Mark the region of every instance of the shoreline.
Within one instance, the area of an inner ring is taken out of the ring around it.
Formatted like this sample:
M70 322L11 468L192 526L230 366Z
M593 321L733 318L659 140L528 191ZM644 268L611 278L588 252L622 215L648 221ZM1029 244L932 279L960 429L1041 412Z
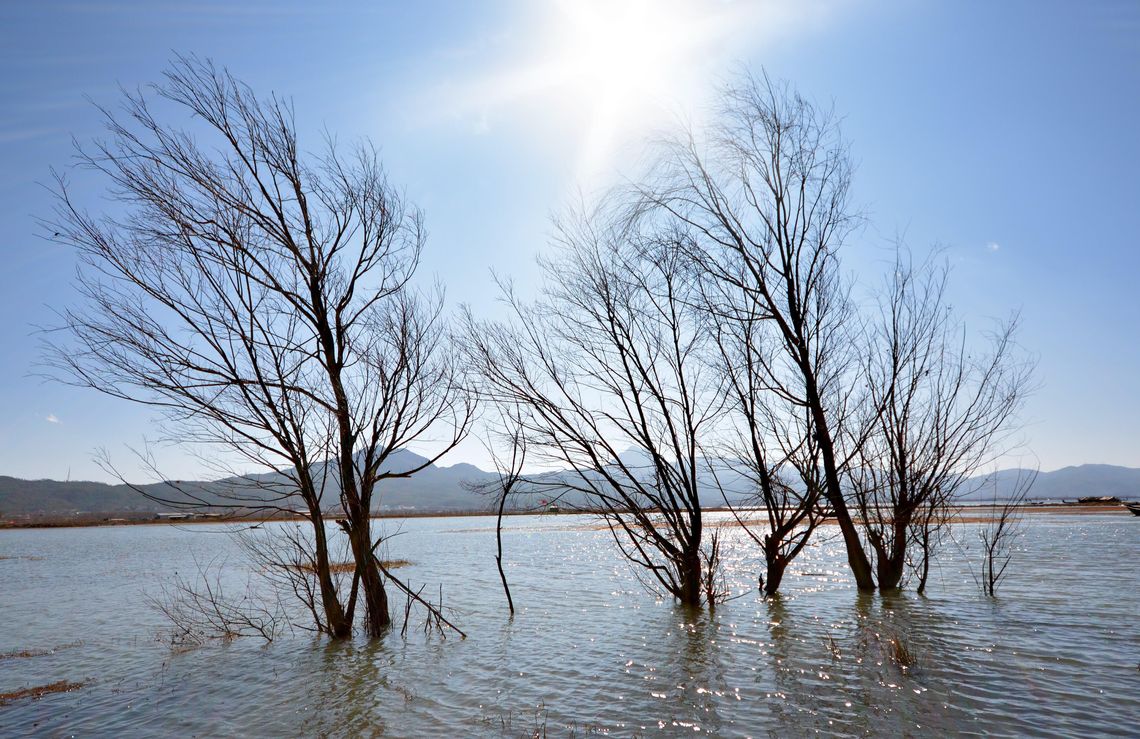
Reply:
M0 529L43 529L105 527L148 525L188 525L219 524L255 526L266 523L308 520L301 516L278 515L274 516L254 515L245 516L201 515L190 514L183 518L160 518L153 514L125 514L114 516L94 515L82 518L52 517L0 521ZM1073 502L1031 502L1018 507L1022 514L1075 514L1079 515L1116 513L1132 515L1123 504L1085 504ZM448 510L442 511L384 511L373 516L374 520L417 518L492 517L498 514L493 510ZM995 506L989 503L966 504L954 517L953 523L968 523L989 520L985 515L971 515L993 510ZM503 512L505 517L540 515L553 516L597 515L597 511L564 509L557 512L534 510ZM730 509L723 507L703 509L707 513L728 513ZM741 509L741 515L751 515L760 509Z

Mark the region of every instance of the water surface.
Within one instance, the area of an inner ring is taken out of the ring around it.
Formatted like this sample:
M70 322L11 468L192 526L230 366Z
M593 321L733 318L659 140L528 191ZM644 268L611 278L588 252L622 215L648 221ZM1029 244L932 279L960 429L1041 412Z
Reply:
M144 603L176 572L193 576L198 562L224 563L226 579L243 584L248 567L222 526L150 526L0 531L0 651L55 650L45 655L0 659L0 693L62 680L85 684L80 690L0 706L0 735L242 735L527 736L544 729L549 736L890 734L1137 735L1140 718L1140 522L1126 515L1030 515L1008 578L995 599L982 596L970 572L970 552L949 547L932 577L929 596L859 596L846 572L841 544L828 528L788 574L780 600L764 600L755 589L759 558L737 529L726 529L726 582L736 597L712 614L687 611L647 593L616 553L608 535L583 516L511 517L503 540L518 615L509 619L494 564L494 518L411 519L383 524L393 534L387 556L413 561L398 573L433 592L442 582L446 604L469 638L424 634L414 622L406 634L334 645L300 631L268 644L245 639L174 652L164 640L164 619ZM964 524L956 536L969 545L976 537ZM914 664L898 664L898 643Z

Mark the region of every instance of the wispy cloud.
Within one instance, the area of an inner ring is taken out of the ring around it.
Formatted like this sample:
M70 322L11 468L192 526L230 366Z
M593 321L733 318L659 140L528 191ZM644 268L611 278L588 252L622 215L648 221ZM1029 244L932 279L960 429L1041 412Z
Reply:
M20 142L52 135L66 131L66 129L56 126L46 126L44 127L33 127L9 130L0 130L0 144L4 144Z
M986 249L991 252L996 252L1000 250L1001 246L996 242L991 241L986 244Z
M797 35L828 22L850 3L845 0L807 0L797 4L779 2L727 3L702 0L560 0L548 14L527 14L527 25L472 42L479 51L457 76L447 75L441 83L426 84L407 105L417 126L443 121L461 124L477 135L490 132L508 109L512 120L526 119L531 129L562 125L567 117L581 117L579 138L568 142L577 152L579 177L588 180L600 169L608 170L623 141L637 140L674 120L680 111L695 114L702 110L714 80L726 74L732 63L762 47L765 41ZM466 56L469 47L454 52Z
M55 424L60 424L61 422L57 416L53 414L48 414L44 420L50 423Z

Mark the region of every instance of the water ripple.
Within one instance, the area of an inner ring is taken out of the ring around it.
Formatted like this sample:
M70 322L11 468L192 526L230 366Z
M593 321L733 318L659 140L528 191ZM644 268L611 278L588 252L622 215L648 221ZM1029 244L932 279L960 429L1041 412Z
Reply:
M85 683L82 689L0 707L0 734L201 735L448 735L527 736L544 729L548 735L784 736L814 733L853 735L1135 735L1140 708L1140 639L1134 625L1140 609L1140 525L1122 516L1032 516L1010 578L998 598L983 598L969 573L969 552L949 551L931 585L931 595L861 596L854 591L835 538L810 548L787 576L784 596L767 601L754 592L759 559L739 532L725 529L727 584L738 597L711 614L687 612L645 593L625 565L616 559L608 535L577 516L512 518L503 540L518 614L508 620L491 555L495 540L487 519L416 519L403 522L386 555L413 561L402 573L417 583L445 583L445 597L470 635L465 641L421 634L333 645L300 633L268 646L239 641L173 654L155 638L164 624L143 602L173 571L192 572L194 559L227 551L227 538L162 526L46 531L0 531L0 578L0 654L30 649L37 654L0 660L0 693L61 680ZM244 572L235 551L231 576ZM973 533L963 526L959 538L968 543Z

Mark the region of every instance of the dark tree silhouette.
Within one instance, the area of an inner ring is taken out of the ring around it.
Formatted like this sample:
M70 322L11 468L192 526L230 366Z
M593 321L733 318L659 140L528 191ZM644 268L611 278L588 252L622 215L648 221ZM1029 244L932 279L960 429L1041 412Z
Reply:
M688 605L699 605L708 591L705 563L716 560L702 550L705 523L699 493L704 460L700 439L713 425L723 403L713 375L701 360L707 341L693 308L683 254L667 235L647 232L604 205L559 223L557 254L543 263L546 282L541 298L533 304L517 299L509 285L503 285L514 321L480 323L468 317L467 342L471 363L484 377L485 398L518 410L518 423L533 461L569 470L558 478L567 501L577 495L603 516L620 549L646 583Z
M145 93L126 93L120 111L104 110L108 139L78 149L79 164L101 176L117 205L103 216L88 214L59 175L57 218L48 227L56 240L75 246L83 260L78 282L85 304L64 314L64 333L52 342L49 361L62 379L161 409L177 442L199 444L235 475L223 490L180 490L165 502L185 506L223 506L263 512L301 509L312 525L314 576L318 584L322 630L337 638L351 634L358 587L364 597L366 633L378 636L390 622L383 576L372 555L377 544L370 521L380 483L388 477L414 475L419 469L391 469L391 452L430 433L444 438L430 464L466 436L473 409L448 346L439 291L424 296L410 286L424 243L422 216L389 185L375 150L365 143L346 156L328 139L322 155L308 155L299 146L291 103L276 97L260 98L227 72L193 58L179 58L161 83ZM349 595L339 591L330 575L326 516L339 514L357 567ZM248 475L250 468L277 474Z
M773 356L780 356L764 318L749 301L738 301L739 293L718 280L704 284L703 304L715 349L710 360L723 376L728 412L719 467L744 479L753 494L741 501L732 500L722 491L723 499L748 537L759 545L765 556L766 569L760 584L767 596L777 594L788 566L809 542L813 533L825 516L820 504L823 489L818 445L811 433L811 416L780 392L770 364ZM741 508L764 508L767 528L759 532Z
M990 517L981 527L978 533L982 548L980 571L977 578L984 594L995 597L998 586L1007 574L1007 570L1015 552L1015 544L1023 532L1022 507L1037 475L1036 470L1019 470L1011 488L1004 499L999 499L997 478L993 476L994 495L990 510Z
M874 589L874 575L846 498L843 478L863 439L857 411L863 402L859 349L861 326L840 270L839 252L860 219L848 203L852 166L834 116L769 78L748 78L724 91L721 119L701 141L693 134L667 143L653 176L639 190L638 209L650 217L670 222L687 235L677 243L684 245L690 264L701 270L708 310L723 324L738 325L723 332L734 345L729 357L745 355L750 365L739 374L744 382L755 382L769 400L762 408L750 408L747 399L741 404L744 414L775 414L775 421L755 418L784 438L779 442L753 443L761 428L746 431L742 450L755 469L796 469L804 495L790 521L807 520L817 494L835 515L847 550L848 562L860 590ZM801 464L783 465L780 448L792 451ZM773 544L789 554L795 550L795 541ZM785 496L777 477L768 495ZM762 333L763 337L747 338L748 331ZM786 528L789 521L775 522L777 528Z
M508 605L509 613L513 616L516 610L503 564L502 522L508 502L526 491L523 487L532 488L526 485L524 470L527 460L527 440L520 421L520 410L517 406L512 408L498 407L498 423L492 426L491 437L487 439L485 445L495 469L496 479L483 483L466 485L472 492L493 497L496 510L496 564ZM505 451L500 451L496 438L505 446Z
M905 253L900 251L879 302L881 307L866 359L872 431L860 448L859 464L850 467L850 485L868 542L874 554L879 588L888 590L900 587L908 560L908 543L918 542L919 589L925 589L937 529L971 477L1009 452L1015 416L1029 389L1032 365L1018 357L1013 339L1016 321L998 325L985 347L967 340L965 328L955 320L945 298L949 270L927 264L914 268Z

